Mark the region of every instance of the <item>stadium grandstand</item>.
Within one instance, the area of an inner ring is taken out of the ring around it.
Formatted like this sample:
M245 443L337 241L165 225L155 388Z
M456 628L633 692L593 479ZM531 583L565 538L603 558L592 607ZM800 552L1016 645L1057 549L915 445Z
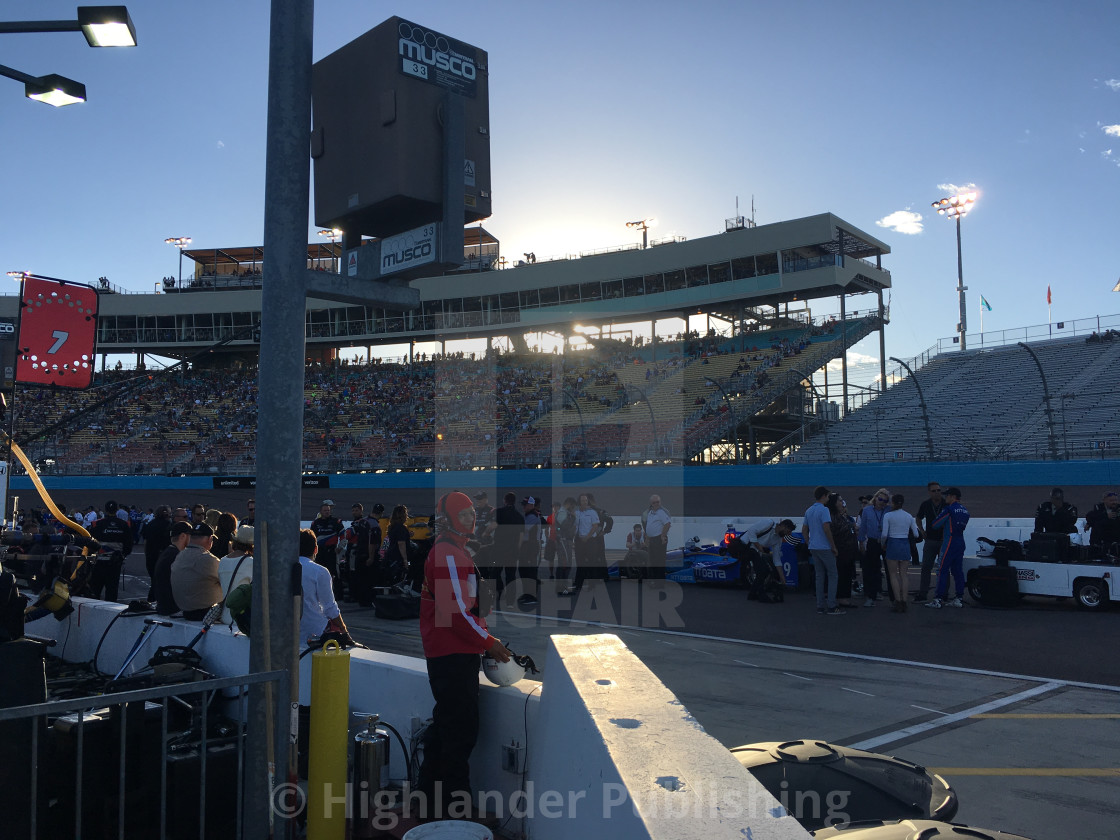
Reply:
M729 219L723 234L687 241L678 237L652 246L525 261L502 271L497 241L481 228L469 228L463 270L409 281L420 293L420 308L403 313L309 299L305 311L306 367L303 462L308 471L428 470L634 463L761 463L787 456L820 425L813 408L813 375L838 360L842 372L830 385L848 400L847 349L876 330L882 347L889 314L882 301L891 279L881 262L889 247L830 213L764 226ZM15 397L16 436L46 473L69 474L252 474L258 397L255 379L265 254L260 247L185 251L196 267L184 284L165 279L162 294L128 294L102 283L97 348L103 362L96 388L80 393L25 387ZM308 245L308 269L334 272L343 256L334 242ZM471 355L446 351L448 340L486 338L486 351ZM105 370L108 355L134 355L135 369ZM405 344L409 352L399 361L378 357L378 347ZM149 356L182 360L170 373L149 369ZM365 364L342 364L341 355L347 348L365 348ZM559 335L562 352L540 352L540 338ZM634 323L649 324L649 342L621 328ZM707 330L687 332L690 316L707 316ZM839 314L814 316L812 307L838 303ZM16 316L16 299L2 298L0 315ZM667 337L664 322L684 322L686 332ZM867 295L873 303L851 308L851 298ZM439 348L437 354L415 352L425 342Z
M1110 327L1118 322L1117 317L1088 319L1060 324L1063 337L1030 339L1015 332L987 337L988 346L963 351L929 352L909 363L913 377L896 370L890 377L891 387L844 416L842 421L807 442L786 460L803 463L830 461L845 463L914 460L959 461L1060 460L1113 457L1120 448L1116 419L1120 405L1120 332ZM1054 331L1046 325L1032 332L1050 334Z
M887 374L882 293L891 279L880 263L887 247L830 214L762 227L729 222L727 233L703 239L524 263L502 271L497 240L477 227L462 272L410 281L421 290L421 309L402 314L312 300L307 302L303 466L306 472L362 473L588 466L1045 460L1108 457L1120 443L1114 430L1120 337L1108 318L981 336L964 352L947 342ZM98 349L103 363L93 388L81 392L22 385L14 394L15 435L44 473L62 475L253 475L259 401L256 370L263 250L241 248L187 251L196 268L181 286L167 277L164 294L128 294L102 283ZM848 382L847 348L878 331L884 392ZM343 254L333 242L308 246L309 269L335 271ZM447 352L447 342L466 337L489 339L478 353ZM136 365L105 370L107 355L134 354ZM147 370L149 356L183 360L170 371ZM814 316L812 308L838 299L840 315ZM708 330L687 332L688 316L707 315ZM873 306L848 310L852 296L873 294ZM687 326L675 335L655 330L670 319ZM562 339L551 353L540 350L545 333ZM624 328L644 320L654 341ZM391 360L381 349L404 344L408 354ZM344 350L364 348L366 361L343 360ZM443 352L417 352L422 343Z

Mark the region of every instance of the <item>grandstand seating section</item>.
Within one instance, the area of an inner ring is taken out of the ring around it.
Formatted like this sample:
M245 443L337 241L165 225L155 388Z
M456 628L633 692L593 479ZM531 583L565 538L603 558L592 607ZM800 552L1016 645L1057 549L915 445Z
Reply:
M479 358L418 359L409 365L376 361L365 365L310 366L306 374L303 463L306 470L449 469L627 462L688 462L733 433L732 413L738 422L781 405L783 395L878 325L868 317L821 325L793 324L732 338L719 336L658 344L655 362L647 351L609 340L567 355L523 353ZM93 389L75 392L21 386L15 401L16 439L44 472L108 474L253 474L258 404L255 367L198 370L159 375L124 370L101 373ZM1050 442L1038 372L1028 353L1016 346L938 355L917 372L928 404L937 460L1048 457ZM1120 383L1120 340L1088 343L1077 339L1033 344L1049 377L1057 448L1078 458L1101 453L1099 446L1117 445L1114 418ZM788 456L799 462L925 459L925 435L914 382L904 380ZM44 436L38 433L57 424L61 430Z
M1029 352L1016 345L939 354L915 372L926 400L935 460L999 460L1049 458L1053 456L1041 377ZM1051 406L1053 445L1059 458L1112 456L1120 445L1116 421L1120 390L1120 340L1089 341L1080 337L1030 343L1047 375ZM907 377L829 429L828 439L818 434L790 458L797 462L823 462L829 455L837 462L919 460L929 456L917 387Z

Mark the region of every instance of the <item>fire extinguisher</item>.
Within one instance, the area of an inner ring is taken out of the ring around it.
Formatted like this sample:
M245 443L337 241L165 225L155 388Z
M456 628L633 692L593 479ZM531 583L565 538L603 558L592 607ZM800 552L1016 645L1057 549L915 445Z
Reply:
M368 836L361 829L368 828L375 813L378 794L387 789L389 784L390 740L388 734L380 729L380 715L365 713L354 713L354 717L365 720L365 729L356 732L353 742L353 765L351 805L351 826L356 836Z

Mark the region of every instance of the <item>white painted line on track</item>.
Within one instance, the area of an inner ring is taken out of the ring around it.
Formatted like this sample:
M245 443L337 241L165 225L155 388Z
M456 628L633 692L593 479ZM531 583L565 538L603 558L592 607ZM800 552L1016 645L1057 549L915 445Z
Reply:
M911 707L921 710L946 716L950 714L939 710L917 705L911 703Z
M787 672L781 672L785 675L799 679L807 681L812 681L812 679L810 678Z
M847 652L709 635L659 628L641 628L633 626L536 615L532 617L539 621L561 622L571 625L600 627L606 630L626 630L687 638L798 653L804 653L860 661L1007 679L1079 688L1085 688L1120 693L1120 685L1113 685L1061 679L949 665ZM531 617L524 613L516 613L517 618ZM494 615L511 615L495 609ZM664 644L674 644L659 639Z
M865 696L872 697L877 696L866 692L844 687L841 687L841 690L847 691L852 693L856 693Z
M755 664L743 661L743 660L734 659L731 661L751 667L756 668L761 667Z
M705 655L714 656L715 654L711 652L695 648L690 648L695 652L700 653Z
M857 743L845 745L856 749L871 750L966 719L974 715L983 713L1014 704L1051 691L1066 685L1058 681L1051 681L1011 695L959 712L947 715L937 720L919 724L867 739Z

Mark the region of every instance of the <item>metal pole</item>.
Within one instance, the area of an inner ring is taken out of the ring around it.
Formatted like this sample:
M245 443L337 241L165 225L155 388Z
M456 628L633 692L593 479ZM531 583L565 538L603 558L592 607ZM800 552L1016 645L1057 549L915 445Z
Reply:
M1044 404L1047 420L1049 444L1051 459L1058 460L1058 450L1051 403L1051 398L1044 369L1036 353L1030 346L1023 342L1018 342L1018 345L1027 351L1034 361L1039 371L1043 387Z
M907 363L896 357L890 357L890 360L897 363L905 369L914 383L918 392L927 445L927 453L930 461L935 460L933 443L927 407L924 397L923 390L914 373Z
M822 425L824 434L826 451L826 460L829 464L833 461L830 442L829 429L829 420L827 407L826 403L824 416ZM806 381L817 400L818 406L821 402L820 395L811 376L806 375L801 369L791 368L791 371L801 377L802 381ZM801 403L802 407L802 443L805 442L804 432L805 428L804 411L804 401L802 397Z
M259 418L256 455L258 520L268 525L271 561L263 574L259 558L255 558L254 578L266 582L271 605L292 604L292 564L298 557L298 533L301 509L301 471L305 337L304 291L310 172L307 147L311 115L313 0L271 0L264 234L267 280L262 283L262 298L259 391L262 403L269 407ZM259 827L255 836L263 836L269 823L268 741L274 739L276 757L287 756L291 714L288 708L276 709L273 732L264 731L266 701L263 690L251 692L246 784L247 824ZM271 616L267 649L263 634L254 634L250 641L250 672L291 669L297 632L292 611L277 608ZM276 836L289 837L293 822L277 813ZM253 609L262 612L262 593L254 587ZM290 779L287 767L276 767L276 779Z
M958 273L958 287L960 314L960 347L962 351L967 350L967 329L966 288L963 284L963 269L961 239L961 218L959 213L956 218L957 251Z
M842 414L845 418L849 411L847 356L846 309L846 295L842 292L840 296L840 313L841 347L842 403Z
M880 368L880 394L885 393L886 387L886 369L885 332L886 316L882 290L880 289L877 294L878 298L878 313L880 321L879 330Z

